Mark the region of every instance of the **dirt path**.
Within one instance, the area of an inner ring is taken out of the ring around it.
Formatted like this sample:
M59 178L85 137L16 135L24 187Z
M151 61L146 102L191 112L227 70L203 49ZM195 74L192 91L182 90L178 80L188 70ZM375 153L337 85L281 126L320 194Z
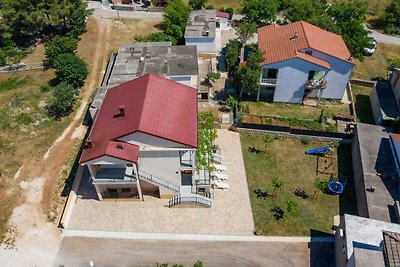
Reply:
M74 146L75 138L82 138L85 132L80 124L89 101L98 83L99 72L104 65L106 53L110 37L111 23L109 20L103 20L95 18L96 22L97 39L93 48L93 55L90 66L91 71L84 87L80 106L70 124L45 154L40 162L24 167L18 174L21 180L20 184L23 194L21 204L14 209L10 220L11 230L8 234L10 239L15 238L14 246L7 247L3 245L0 248L0 258L3 266L52 266L60 244L61 238L60 232L56 224L52 223L46 222L45 213L49 206L51 194L56 183L59 172L72 152Z

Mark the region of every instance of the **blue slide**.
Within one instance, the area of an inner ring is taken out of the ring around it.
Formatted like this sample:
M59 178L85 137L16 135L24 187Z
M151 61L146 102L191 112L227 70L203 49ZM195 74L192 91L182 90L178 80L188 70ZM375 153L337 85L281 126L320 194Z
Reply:
M327 146L327 147L320 148L308 150L305 151L305 154L310 155L319 155L331 150L331 147Z

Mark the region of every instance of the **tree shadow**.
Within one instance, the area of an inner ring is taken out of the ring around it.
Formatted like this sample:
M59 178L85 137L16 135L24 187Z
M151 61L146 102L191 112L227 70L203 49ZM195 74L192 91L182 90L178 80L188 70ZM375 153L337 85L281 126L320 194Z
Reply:
M280 220L284 218L285 217L284 210L278 206L275 206L269 211L273 212L273 216L276 220Z
M258 199L262 199L266 200L268 196L269 197L270 196L268 192L267 191L263 191L260 189L254 189L253 191L256 195L256 196Z
M309 195L303 190L299 188L296 188L293 192L294 195L303 199L308 199L309 197Z

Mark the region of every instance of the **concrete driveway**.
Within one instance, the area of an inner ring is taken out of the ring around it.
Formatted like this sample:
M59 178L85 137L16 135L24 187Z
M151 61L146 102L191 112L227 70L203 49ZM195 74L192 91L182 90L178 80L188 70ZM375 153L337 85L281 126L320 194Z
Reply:
M62 242L54 266L66 265L65 266L85 267L89 266L89 261L93 261L95 267L105 266L110 267L116 266L120 267L129 266L154 266L158 263L181 264L185 266L192 266L197 260L201 260L205 267L240 266L277 266L281 267L292 266L300 267L305 266L334 266L334 249L332 243L259 242L239 242L233 241L229 242L217 241L211 242L207 241L133 240L66 237Z

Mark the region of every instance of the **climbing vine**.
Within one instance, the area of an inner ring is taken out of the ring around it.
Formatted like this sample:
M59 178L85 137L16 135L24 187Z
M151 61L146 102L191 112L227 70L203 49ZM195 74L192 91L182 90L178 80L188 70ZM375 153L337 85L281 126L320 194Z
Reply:
M217 136L217 132L214 126L214 116L212 112L200 112L198 115L198 145L196 153L197 169L198 171L204 167L211 171L211 167L209 165L209 161L213 160L213 151L214 147L213 144Z

